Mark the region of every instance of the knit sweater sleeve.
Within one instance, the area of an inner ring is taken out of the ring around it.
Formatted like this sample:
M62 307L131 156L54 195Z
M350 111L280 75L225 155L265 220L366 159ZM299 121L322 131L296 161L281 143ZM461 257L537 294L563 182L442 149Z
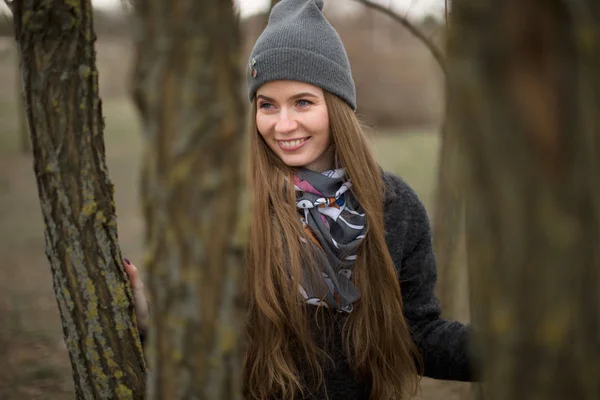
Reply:
M461 323L442 319L440 305L434 291L437 278L437 270L432 245L432 237L429 221L424 207L414 191L401 179L390 174L385 174L386 191L384 211L385 215L386 240L394 263L398 271L403 301L404 314L424 364L424 375L436 379L466 381L474 380L469 353L472 333L470 327Z

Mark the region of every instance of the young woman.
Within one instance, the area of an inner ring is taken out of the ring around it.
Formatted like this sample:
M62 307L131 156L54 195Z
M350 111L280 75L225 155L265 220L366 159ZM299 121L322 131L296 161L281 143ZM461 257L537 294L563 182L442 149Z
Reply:
M252 104L251 125L251 189L254 198L246 285L249 312L246 326L248 339L244 369L245 395L253 399L279 398L342 399L407 399L416 391L419 374L439 379L472 380L473 374L468 355L469 337L468 326L440 319L440 308L434 293L436 269L427 214L415 193L398 177L381 171L370 151L355 113L355 90L345 49L338 35L322 14L323 0L283 0L273 8L268 25L256 43L250 58L248 73L248 95ZM125 266L136 295L137 315L142 327L147 323L147 308L142 285L135 267L127 261Z

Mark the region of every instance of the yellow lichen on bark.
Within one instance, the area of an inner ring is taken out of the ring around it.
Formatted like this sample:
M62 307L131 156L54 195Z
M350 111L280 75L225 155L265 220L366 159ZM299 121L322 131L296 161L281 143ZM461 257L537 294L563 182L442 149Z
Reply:
M46 249L62 321L64 338L72 362L76 399L144 398L145 363L134 323L133 295L126 284L118 243L112 183L108 179L105 161L102 118L97 90L98 82L95 60L91 5L90 0L48 0L41 2L14 1L14 10L16 39L19 43L24 100L34 155L34 166L45 229Z

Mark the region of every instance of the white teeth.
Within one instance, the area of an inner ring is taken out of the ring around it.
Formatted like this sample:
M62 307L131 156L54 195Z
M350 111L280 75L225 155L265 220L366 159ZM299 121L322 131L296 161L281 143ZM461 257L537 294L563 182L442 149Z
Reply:
M307 139L297 139L299 140L285 141L279 141L283 147L293 147L297 146L305 141Z

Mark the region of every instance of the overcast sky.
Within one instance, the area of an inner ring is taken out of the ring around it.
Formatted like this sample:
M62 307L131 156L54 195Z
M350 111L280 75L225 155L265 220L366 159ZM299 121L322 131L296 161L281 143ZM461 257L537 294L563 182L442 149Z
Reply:
M425 15L430 14L437 16L443 16L444 0L371 0L389 6L404 15L408 12L409 17L420 18ZM267 10L271 0L235 0L236 3L240 10L242 17ZM339 7L345 10L352 11L359 7L355 1L351 0L325 0L327 7ZM92 0L93 4L100 8L117 9L121 7L120 0ZM0 11L6 11L4 1L0 0Z

